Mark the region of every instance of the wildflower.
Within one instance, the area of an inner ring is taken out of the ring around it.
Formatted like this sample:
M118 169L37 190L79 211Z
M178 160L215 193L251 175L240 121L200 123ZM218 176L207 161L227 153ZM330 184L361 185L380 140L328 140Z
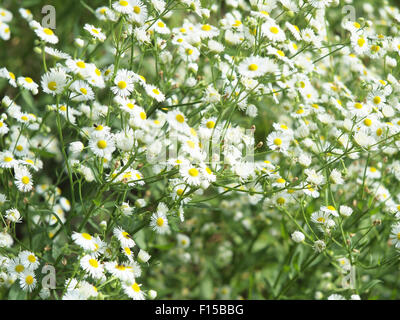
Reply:
M296 232L293 232L291 236L293 241L297 242L295 243L300 243L304 241L305 237L303 233L299 231L294 231Z
M35 270L39 267L40 263L38 259L34 253L27 250L23 250L19 255L20 260L24 267L31 270Z
M21 289L24 291L30 292L34 290L36 286L37 282L34 272L28 269L21 273L19 280Z
M55 44L58 43L58 38L51 29L47 28L44 28L40 26L39 27L35 29L35 33L37 34L39 38L47 43Z
M94 239L91 235L87 233L83 233L73 232L72 237L72 239L74 242L85 250L92 251L96 249L96 245L94 241Z
M6 219L14 223L18 223L22 222L22 218L20 213L17 208L14 208L6 210L5 215Z
M19 191L23 192L27 192L32 190L33 186L32 176L28 169L26 167L22 166L17 166L14 168L15 174L15 183Z
M166 212L163 212L160 208L160 204L157 210L151 217L150 225L154 231L160 234L164 234L169 232L169 227L168 220L166 216Z
M67 76L64 71L60 69L56 69L52 68L46 73L42 76L41 81L41 85L44 92L50 94L54 96L62 93L67 83Z
M145 300L145 294L141 289L140 285L133 281L134 282L127 284L129 285L123 285L124 292L131 298L134 300Z
M265 75L267 72L272 73L276 72L277 68L275 64L269 59L255 56L251 57L249 57L244 60L240 65L239 63L238 69L239 73L243 76L251 78L258 77Z
M116 228L114 228L113 233L120 243L122 247L127 247L131 248L135 246L135 242L134 241L127 232L125 232L122 228L118 227Z
M92 36L94 38L102 42L106 39L106 37L104 33L102 32L100 28L97 28L92 25L88 24L85 24L84 29L89 32Z
M99 157L102 157L107 158L113 153L115 149L115 145L113 137L110 135L104 134L106 135L94 136L92 137L89 142L89 147L94 154Z
M102 278L104 270L104 268L102 264L95 258L90 255L86 255L81 258L80 263L80 267L81 265L82 269L89 273L94 279L98 279Z

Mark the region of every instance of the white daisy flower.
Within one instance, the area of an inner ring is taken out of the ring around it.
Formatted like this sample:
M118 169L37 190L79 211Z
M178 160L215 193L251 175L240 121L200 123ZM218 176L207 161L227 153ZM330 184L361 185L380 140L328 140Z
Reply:
M37 28L34 30L40 39L48 43L54 44L58 43L58 38L51 29L47 28L44 28L40 26L41 27Z
M269 40L276 42L282 42L286 40L286 38L285 34L281 28L271 19L272 20L269 20L263 24L262 23L261 29L262 35L266 36Z
M94 279L101 279L104 275L104 268L101 262L100 262L94 257L90 255L84 255L80 260L80 265L82 269L89 273Z
M93 153L97 156L107 158L115 151L115 143L112 135L100 135L98 136L92 136L90 140L89 141L89 147Z
M85 24L84 29L90 33L93 37L94 38L102 42L105 41L106 37L106 36L101 30L101 28L97 28L94 26L90 24Z
M198 186L201 184L203 177L200 171L197 167L190 165L186 166L181 166L179 171L182 177L185 182L192 186Z
M35 95L38 93L38 84L37 84L29 77L18 77L17 81L18 85L30 91Z
M74 242L85 250L92 251L93 251L96 249L96 245L94 239L94 237L87 233L83 233L73 232L72 236L71 237Z
M135 246L135 242L127 232L125 231L120 227L116 227L113 231L114 236L117 238L120 243L122 247L127 247L131 248Z
M115 78L114 81L115 86L111 87L112 92L116 95L124 97L126 97L130 95L134 88L134 79L133 79L131 71L124 69L119 69L117 73Z
M41 81L41 85L43 89L44 92L50 94L54 96L62 93L67 83L67 76L65 72L61 69L57 69L53 68L46 73L42 76Z
M273 73L277 71L277 67L275 63L270 59L256 56L252 56L245 59L240 63L238 67L238 71L242 76L250 78L254 78L259 77L264 75L268 72Z
M22 218L20 213L17 208L13 208L5 211L5 218L10 221L14 223L20 223L22 222Z
M165 96L158 88L153 85L149 84L147 84L146 83L145 88L147 94L158 102L162 102L165 100Z
M20 273L19 280L21 289L24 291L30 292L34 290L36 286L37 282L34 272L32 270L26 269L21 275Z
M106 262L105 265L105 269L113 276L119 279L124 282L133 282L135 278L132 271L132 268L127 265L121 264L115 261L110 261L112 262Z
M131 0L121 0L113 2L112 6L114 10L120 13L125 14L130 14L133 10L133 8L131 4Z
M73 92L73 94L71 98L71 100L76 101L86 101L93 100L95 97L94 93L92 89L87 82L86 82L82 80L77 80L75 81L74 81L70 87L70 88Z
M169 232L169 227L168 220L165 214L165 213L158 211L154 213L153 214L151 217L150 225L154 231L160 234L164 234Z
M131 298L134 300L145 300L145 294L141 289L141 285L137 284L134 280L134 282L127 284L125 284L122 286L125 293L126 294Z
M25 250L21 252L20 253L18 256L19 257L21 262L24 266L26 268L31 270L35 270L39 267L40 263L38 259L34 253L27 250Z
M32 176L28 169L24 166L18 166L14 167L15 176L15 180L14 181L19 191L23 192L27 192L32 190L33 189L33 185Z
M134 21L141 25L144 24L148 17L148 13L147 8L145 4L139 0L130 0L130 5L132 6L132 10L129 14L129 17Z

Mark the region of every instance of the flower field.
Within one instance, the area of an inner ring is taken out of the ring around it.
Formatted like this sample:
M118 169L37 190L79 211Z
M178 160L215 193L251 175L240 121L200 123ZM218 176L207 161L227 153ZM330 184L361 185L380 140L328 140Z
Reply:
M400 7L396 1L314 0L76 0L72 1L4 0L0 3L0 300L120 300L188 299L259 300L375 300L400 298L400 55Z

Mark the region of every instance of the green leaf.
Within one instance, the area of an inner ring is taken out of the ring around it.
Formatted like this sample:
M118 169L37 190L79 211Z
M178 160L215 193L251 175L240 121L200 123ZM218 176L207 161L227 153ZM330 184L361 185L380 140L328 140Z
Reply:
M35 111L34 102L33 98L30 92L26 90L22 90L21 93L21 95L24 101L29 107L32 111Z
M9 292L8 297L9 300L25 300L27 295L27 293L22 290L19 285L19 281L16 281L12 286Z
M376 280L373 280L363 286L360 291L363 292L369 291L371 289L375 286L380 283L383 283L383 281L378 279L374 279Z
M41 156L39 157L48 158L54 158L55 156L56 155L45 150L36 148L31 148L31 149L35 154Z
M202 299L204 299L208 300L212 299L213 293L213 288L212 281L210 278L206 278L200 282L200 295Z

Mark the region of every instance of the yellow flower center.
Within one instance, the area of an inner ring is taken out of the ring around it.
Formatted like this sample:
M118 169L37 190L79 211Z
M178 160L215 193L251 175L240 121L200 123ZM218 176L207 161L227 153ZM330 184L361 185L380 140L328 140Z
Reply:
M50 90L55 91L57 88L57 83L54 81L52 81L47 84L49 85L47 85Z
M165 27L165 24L164 23L160 21L160 22L157 23L158 27L163 28Z
M30 77L26 77L25 80L27 83L33 83L33 81Z
M10 162L14 159L11 157L6 156L6 158L5 156L3 160L6 162Z
M164 225L164 219L160 217L158 219L157 217L156 224L160 227Z
M83 233L81 234L83 238L87 240L91 240L92 238L93 237L89 234L87 233Z
M250 64L248 68L250 71L256 71L258 68L259 67L255 64Z
M190 168L188 172L190 176L195 177L197 177L199 173L199 171L195 168Z
M129 1L121 0L119 2L120 5L125 7L128 6L129 3L127 2Z
M209 121L206 123L206 127L210 129L213 129L215 126L215 122L213 121Z
M28 275L25 279L26 284L31 285L34 283L34 278L30 275Z
M182 189L178 189L176 192L178 196L181 196L183 194L184 190Z
M184 116L180 114L176 115L175 119L176 117L176 119L179 123L183 123L185 120Z
M324 217L320 217L316 220L321 223L325 223L326 219Z
M331 206L327 206L328 209L334 211L336 210L335 207Z
M211 26L207 24L204 25L200 28L204 31L210 31L211 30Z
M107 146L107 142L104 140L99 140L97 143L98 148L101 149L105 149Z
M370 126L372 125L372 120L370 119L365 119L364 122L365 125L369 127Z
M362 109L363 107L361 103L355 103L354 107L357 109Z
M84 62L82 61L78 61L76 64L76 66L80 67L78 68L84 69L86 66Z
M145 112L141 112L140 114L140 118L143 120L146 120L147 116Z
M35 263L36 261L36 257L33 255L29 255L28 257L28 261L31 263Z
M87 95L87 93L88 93L86 88L80 88L80 92L85 95Z
M282 140L279 138L275 138L273 141L274 144L278 146L282 144Z
M43 31L44 33L50 36L54 34L52 30L48 28L44 28Z
M90 259L89 262L90 265L95 268L98 268L99 265L97 260L95 259Z
M122 265L116 265L115 268L119 270L123 270L121 271L126 270L126 267Z
M272 32L274 34L278 34L279 33L279 29L276 27L274 26L270 28L270 32Z
M380 46L376 45L372 45L374 46L371 46L371 50L372 52L376 52L380 51Z
M160 91L158 89L154 89L152 90L154 94L159 95L160 93Z
M119 81L118 83L118 87L121 89L125 89L127 87L127 83L124 81Z
M365 39L363 38L359 38L357 41L357 43L359 47L363 47L365 43Z
M283 197L279 197L277 200L277 202L279 205L283 205L286 201Z
M20 273L25 270L24 266L19 264L19 266L18 264L15 268L15 271L18 273Z
M122 236L125 238L129 238L129 234L126 232L122 232Z
M187 140L187 144L190 148L194 149L195 147L195 143L194 142L189 140L188 142Z
M131 286L134 291L136 292L140 292L140 287L136 282Z
M378 96L376 96L376 98L375 96L373 100L374 104L378 105L379 103L380 105L381 100L382 99Z
M24 177L23 176L21 180L22 182L22 183L26 185L29 184L30 180L29 177L25 176Z

